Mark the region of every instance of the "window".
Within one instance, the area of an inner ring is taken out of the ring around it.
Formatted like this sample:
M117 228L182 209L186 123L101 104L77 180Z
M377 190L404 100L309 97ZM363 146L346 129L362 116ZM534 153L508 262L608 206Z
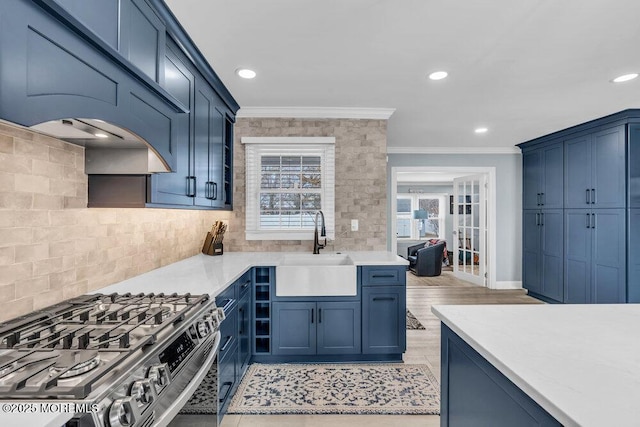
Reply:
M313 236L315 213L321 209L324 213L328 238L334 238L334 205L335 157L334 138L293 138L281 137L251 138L243 137L242 142L246 148L246 178L247 182L246 203L246 235L248 240L312 240Z
M445 209L445 196L436 194L399 194L397 197L397 237L400 239L413 239L411 240L438 238L445 239L444 219ZM423 218L416 219L415 211L420 211L420 214Z

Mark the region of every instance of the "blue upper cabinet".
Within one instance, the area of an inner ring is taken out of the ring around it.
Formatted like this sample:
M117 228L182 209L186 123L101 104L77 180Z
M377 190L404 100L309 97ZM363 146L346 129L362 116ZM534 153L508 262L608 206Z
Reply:
M164 55L165 39L166 30L163 23L147 3L143 0L121 0L120 37L120 53L154 81L161 82L163 77L161 71L165 71L160 65Z
M115 50L119 50L119 25L118 25L120 13L120 0L54 0L62 7Z
M568 139L565 143L566 154L565 159L565 208L618 208L625 207L626 182L625 169L625 127L622 125L574 138Z
M628 132L628 175L629 197L628 203L630 208L640 208L640 124L630 124Z
M559 140L541 148L526 150L523 154L523 205L524 209L547 209L562 208L563 204L563 148L562 141Z
M229 139L239 106L162 0L2 0L0 7L0 119L26 126L67 118L99 119L128 130L144 139L172 172L163 176L149 176L148 190L141 205L175 207L231 208L231 148ZM205 107L196 103L196 90L207 98ZM203 112L200 107L205 108L205 118L194 119Z

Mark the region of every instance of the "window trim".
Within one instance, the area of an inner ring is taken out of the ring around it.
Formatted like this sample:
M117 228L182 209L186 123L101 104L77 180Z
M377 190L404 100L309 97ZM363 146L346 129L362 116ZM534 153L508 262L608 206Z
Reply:
M242 137L241 142L245 147L245 180L246 184L245 229L245 236L247 240L313 240L313 230L305 230L273 229L263 230L259 228L260 158L264 155L284 156L289 155L319 155L321 159L322 190L321 192L322 210L325 217L325 225L328 239L335 239L335 137Z
M446 215L448 211L446 203L447 201L447 194L443 193L396 193L396 203L398 198L407 199L411 199L411 211L419 209L419 199L439 199L439 217L437 218L439 223L440 235L437 239L444 240L446 239ZM423 238L419 236L419 233L417 221L411 218L411 237L395 237L399 241L405 241L416 240L425 241L434 238L430 237ZM397 222L400 214L396 211L395 221Z

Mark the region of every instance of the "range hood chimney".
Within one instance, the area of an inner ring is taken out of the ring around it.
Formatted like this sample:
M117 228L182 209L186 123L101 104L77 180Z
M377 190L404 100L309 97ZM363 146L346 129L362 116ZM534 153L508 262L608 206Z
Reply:
M147 142L125 129L97 119L65 119L46 122L32 126L30 129L52 136L70 143L85 147L85 173L89 175L135 175L167 172L171 172L162 159L152 150Z

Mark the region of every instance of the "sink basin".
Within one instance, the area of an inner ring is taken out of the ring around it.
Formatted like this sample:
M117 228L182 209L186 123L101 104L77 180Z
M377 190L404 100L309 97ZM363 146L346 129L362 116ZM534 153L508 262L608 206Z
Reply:
M306 296L357 296L357 276L356 267L349 255L339 254L293 254L284 256L282 261L276 267L276 296L287 296L291 297Z

